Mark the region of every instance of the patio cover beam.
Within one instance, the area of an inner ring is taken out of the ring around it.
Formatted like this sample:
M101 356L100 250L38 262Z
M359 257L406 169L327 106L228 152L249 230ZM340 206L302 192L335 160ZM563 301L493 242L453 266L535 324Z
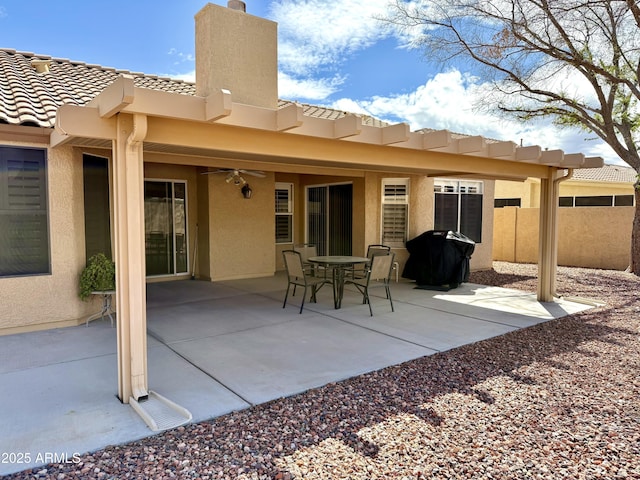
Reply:
M148 396L147 371L146 315L144 209L144 198L143 187L144 183L142 143L147 131L147 118L141 115L132 116L120 114L117 118L117 135L113 147L114 154L113 161L114 249L116 268L117 332L118 362L118 396L123 403L129 403L132 397L136 400Z
M454 135L446 130L410 132L408 125L403 123L377 126L366 125L349 115L336 118L325 118L305 116L301 105L293 103L279 110L231 102L232 93L226 90L220 90L207 97L180 94L135 87L133 78L122 75L86 106L77 108L97 109L99 118L108 119L120 112L198 123L209 125L213 123L243 129L249 128L258 131L288 133L282 137L287 142L295 142L294 138L300 136L306 139L342 139L344 143L356 143L366 145L383 146L387 145L418 152L444 152L485 159L515 161L526 163L578 168L584 156L567 157L562 151L542 151L540 147L518 147L512 142L490 141L481 136ZM95 138L104 138L108 125L93 124L100 131L90 132L80 118L87 120L96 112L79 112L64 106L59 109L55 134L51 137L54 145L62 143L72 136ZM544 178L539 173L536 178Z
M402 172L428 175L434 172L449 171L464 174L476 174L542 178L547 175L547 165L433 151L417 150L386 145L346 141L338 141L334 139L299 135L290 135L274 131L234 127L218 123L208 124L150 117L147 142L174 146L176 148L187 145L191 148L207 150L213 155L224 157L321 166L371 170L385 172Z
M560 182L569 179L572 174L572 170L565 176L564 171L550 168L548 177L541 179L540 199L539 241L538 282L537 299L541 302L552 302L556 295L557 260L558 254L558 232L559 186Z

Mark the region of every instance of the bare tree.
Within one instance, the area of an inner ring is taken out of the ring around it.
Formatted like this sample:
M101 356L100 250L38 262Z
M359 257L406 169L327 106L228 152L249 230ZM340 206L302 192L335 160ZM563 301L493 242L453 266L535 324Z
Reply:
M446 63L468 61L479 67L481 77L492 86L492 97L484 105L504 115L524 121L548 117L559 127L578 127L595 134L612 148L621 159L640 173L640 108L640 6L632 0L393 0L391 16L383 20L403 29L416 47L423 48L428 57ZM636 207L632 232L631 271L640 276L640 209ZM636 206L640 204L640 188L636 181L635 199Z

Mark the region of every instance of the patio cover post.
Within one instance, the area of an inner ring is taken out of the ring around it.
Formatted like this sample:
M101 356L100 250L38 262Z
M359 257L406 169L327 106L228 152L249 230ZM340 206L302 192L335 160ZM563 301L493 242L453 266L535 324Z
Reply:
M148 390L147 367L145 266L144 187L143 158L142 144L147 130L147 117L143 115L129 115L120 113L117 117L117 132L113 147L114 233L116 276L118 371L118 396L123 403L129 403L131 396L136 400L147 395Z
M543 302L553 302L556 291L557 262L558 250L558 220L559 198L559 182L569 177L561 175L565 171L550 167L549 177L541 179L540 202L539 244L538 283L537 300Z

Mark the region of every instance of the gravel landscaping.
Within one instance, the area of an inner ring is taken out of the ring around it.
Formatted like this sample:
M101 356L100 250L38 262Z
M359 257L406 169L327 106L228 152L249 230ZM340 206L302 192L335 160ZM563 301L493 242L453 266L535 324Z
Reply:
M388 368L204 422L181 427L134 443L112 447L80 457L79 463L55 464L7 476L13 479L41 478L154 479L416 479L640 479L640 278L623 272L560 267L557 286L559 295L603 300L607 305L497 337ZM472 273L470 282L536 292L537 266L496 263L492 271Z

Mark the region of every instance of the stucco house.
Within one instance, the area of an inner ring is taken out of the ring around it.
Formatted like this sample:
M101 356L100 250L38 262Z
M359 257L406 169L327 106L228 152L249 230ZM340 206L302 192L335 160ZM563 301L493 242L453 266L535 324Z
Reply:
M402 265L406 257L404 241L434 227L461 230L478 242L472 260L472 269L491 267L494 179L540 179L540 272L538 299L551 302L555 290L557 186L568 169L602 166L602 159L503 142L427 129L411 132L407 124L388 124L373 118L279 99L277 86L277 24L246 13L242 2L234 1L227 8L207 3L195 16L196 42L196 84L12 50L0 51L0 334L76 325L96 308L78 299L78 278L88 256L101 250L115 258L117 274L118 397L124 402L147 395L145 282L196 278L210 280L272 276L281 266L281 251L296 243L313 242L326 254L363 254L368 244L385 243L393 247Z
M632 167L607 164L600 168L586 168L573 170L571 177L560 183L558 202L559 212L558 264L562 265L609 269L625 270L630 263L632 224L635 212L635 186L638 175ZM496 180L495 186L494 239L493 246L494 260L527 263L535 262L538 257L537 231L538 227L540 180L531 178L523 182Z
M559 197L560 195L559 206L564 208L569 207L608 207L634 206L634 185L637 180L637 174L632 167L621 165L605 164L599 168L584 168L575 170L570 178L560 184ZM498 180L495 185L495 207L516 206L526 208L539 208L539 200L540 184L539 180L531 178L523 182L517 182Z

